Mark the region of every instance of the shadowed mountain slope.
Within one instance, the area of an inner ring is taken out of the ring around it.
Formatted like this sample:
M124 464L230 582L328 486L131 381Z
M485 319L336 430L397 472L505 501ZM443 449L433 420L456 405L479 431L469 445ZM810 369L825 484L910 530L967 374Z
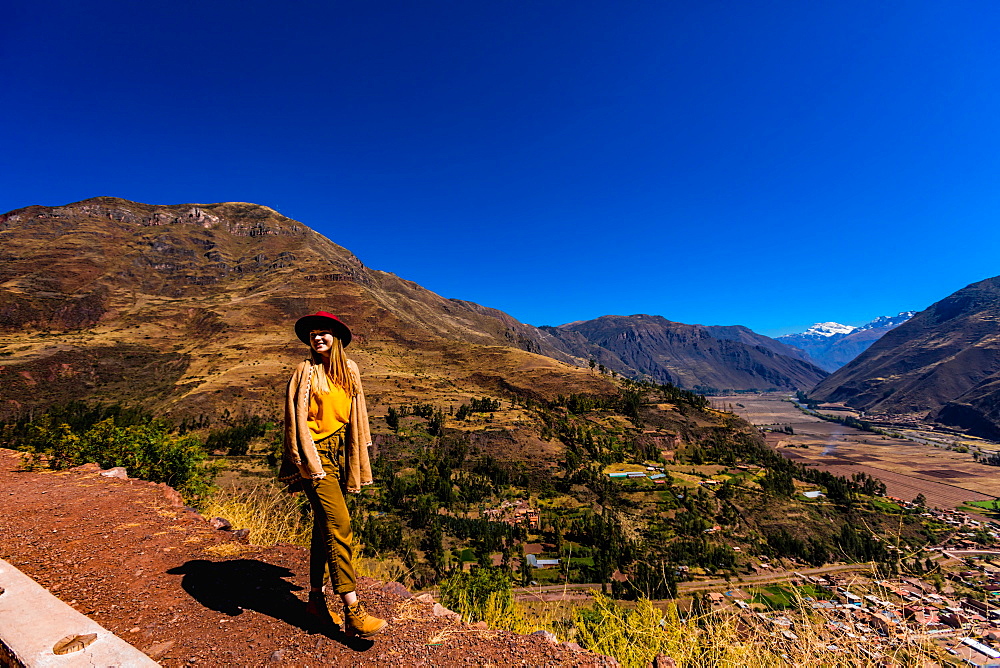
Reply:
M684 388L701 391L716 390L789 390L810 388L827 374L803 358L802 352L738 326L731 327L690 325L670 321L659 316L633 315L629 316L605 316L593 320L543 328L559 340L568 354L593 359L611 369L630 376L645 375L658 382L669 382Z
M439 400L448 406L480 392L508 390L541 396L572 392L614 392L612 384L585 371L546 334L499 311L463 301L447 299L390 273L368 269L351 253L302 224L263 206L244 203L162 206L142 204L114 198L97 198L60 207L31 206L0 216L0 382L4 383L2 412L8 416L24 408L77 398L137 401L168 415L214 414L223 410L274 413L278 408L287 374L307 350L292 334L291 325L302 314L324 309L342 316L356 335L350 351L365 371L367 391L376 399L391 390L393 402Z
M1000 330L1000 277L994 277L968 286L929 307L898 327L888 332L857 358L822 382L809 395L821 401L842 402L871 413L896 414L926 413L938 421L987 435L1000 424Z
M702 326L712 337L722 340L733 340L752 346L760 346L776 354L802 360L814 365L815 363L806 352L776 339L759 334L744 326L737 325L729 326Z

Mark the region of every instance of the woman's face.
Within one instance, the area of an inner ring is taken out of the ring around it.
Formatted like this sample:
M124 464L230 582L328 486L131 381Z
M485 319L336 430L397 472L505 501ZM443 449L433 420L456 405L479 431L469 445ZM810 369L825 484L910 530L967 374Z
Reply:
M321 356L325 357L329 357L332 351L334 336L331 330L327 329L319 329L310 331L309 335L310 347Z

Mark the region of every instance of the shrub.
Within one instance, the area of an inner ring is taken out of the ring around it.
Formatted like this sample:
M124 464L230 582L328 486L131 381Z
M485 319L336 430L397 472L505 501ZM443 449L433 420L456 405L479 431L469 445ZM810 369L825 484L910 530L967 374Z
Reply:
M389 406L385 419L387 424L391 430L398 432L400 415L398 411L393 407Z
M131 415L115 412L93 424L85 419L76 421L77 429L59 418L65 417L66 410L54 409L34 420L4 425L2 441L7 446L31 453L29 465L39 465L43 462L52 469L63 469L93 462L104 468L125 467L130 476L167 484L175 488L188 500L193 502L205 496L211 489L211 482L218 470L202 465L206 457L199 440L192 436L181 436L171 433L166 423L155 419L134 423Z

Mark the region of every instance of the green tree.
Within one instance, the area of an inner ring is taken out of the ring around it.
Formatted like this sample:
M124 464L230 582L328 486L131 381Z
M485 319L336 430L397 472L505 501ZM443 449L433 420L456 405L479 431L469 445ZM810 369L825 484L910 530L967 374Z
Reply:
M206 439L205 448L210 451L217 450L223 450L230 456L242 456L247 454L252 440L265 435L267 428L265 421L258 415L244 416L234 425L217 430L212 430Z
M519 572L520 573L521 585L525 587L529 586L532 581L533 573L532 568L525 552L524 553L523 546L521 556Z
M136 424L127 416L113 413L95 423L85 420L76 422L79 426L76 430L68 423L55 419L54 412L45 414L22 427L17 435L12 435L10 443L19 449L34 453L38 461L44 460L51 469L64 469L92 462L104 468L125 467L129 476L169 484L192 502L209 492L216 469L202 465L206 457L201 441L190 435L181 436L173 433L164 421L150 419Z
M434 521L425 535L422 547L425 551L425 557L439 579L444 574L445 560L445 555L443 545L443 533L440 521Z
M394 431L398 431L399 425L399 413L394 407L390 406L385 417L386 422L390 429Z
M427 429L428 433L433 436L438 436L442 435L444 430L445 418L443 412L440 410L436 410L431 416L428 422Z
M761 478L760 483L763 490L768 493L775 496L791 496L794 492L794 484L792 476L790 472L776 469L769 469L765 475Z

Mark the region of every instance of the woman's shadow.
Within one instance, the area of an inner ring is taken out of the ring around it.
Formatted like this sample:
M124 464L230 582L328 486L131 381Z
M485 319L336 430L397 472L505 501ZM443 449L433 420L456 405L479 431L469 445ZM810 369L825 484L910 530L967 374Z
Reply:
M337 628L306 613L305 603L292 593L303 588L284 580L294 574L289 569L253 559L235 559L226 561L192 560L170 570L166 573L184 575L180 586L203 606L230 616L238 616L245 610L253 610L282 621L310 633L319 633L356 651L365 651L373 645L372 641L347 635Z

